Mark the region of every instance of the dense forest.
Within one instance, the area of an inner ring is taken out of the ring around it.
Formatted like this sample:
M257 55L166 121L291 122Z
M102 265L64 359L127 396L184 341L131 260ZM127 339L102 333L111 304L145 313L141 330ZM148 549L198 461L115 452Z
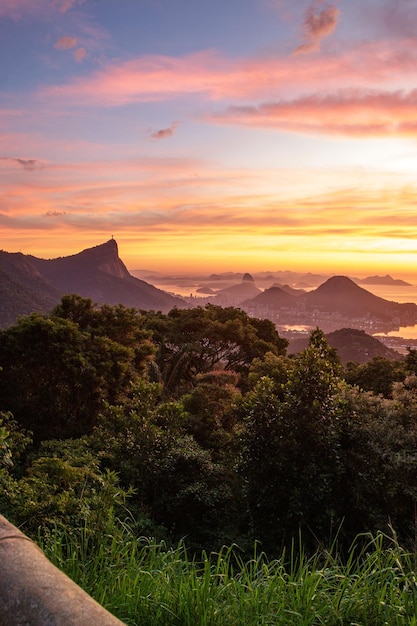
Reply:
M127 520L137 536L155 537L173 545L183 538L190 551L215 550L234 544L251 551L256 540L269 555L278 554L300 535L307 550L336 539L346 549L358 533L395 530L403 545L415 546L417 489L417 351L409 349L407 356L393 363L380 357L362 365L351 363L343 367L336 351L329 347L320 328L312 331L307 349L296 355L287 355L287 344L270 321L252 318L240 309L212 306L159 313L106 305L98 307L90 300L66 295L50 315L30 314L0 333L0 511L30 536L46 535L58 526L76 530L87 526L96 539L111 533L116 520Z

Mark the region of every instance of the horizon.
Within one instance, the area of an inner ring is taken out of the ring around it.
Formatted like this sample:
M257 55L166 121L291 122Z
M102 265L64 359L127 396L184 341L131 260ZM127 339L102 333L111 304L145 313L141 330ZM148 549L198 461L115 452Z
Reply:
M157 278L165 278L173 280L176 278L183 279L189 278L196 279L207 280L214 274L221 276L239 277L248 274L258 276L258 280L266 280L267 276L262 277L261 275L290 274L299 275L300 277L307 276L319 277L325 280L329 278L338 276L347 277L353 280L363 280L371 277L388 278L395 280L402 280L406 282L414 281L416 285L411 284L410 286L417 286L417 273L405 275L395 275L391 272L382 273L376 273L364 272L357 274L350 272L342 273L326 271L315 271L311 269L292 269L288 267L281 269L261 268L256 270L244 269L223 269L215 270L202 268L193 271L189 268L181 270L171 268L171 271L164 269L159 270L150 268L129 267L120 251L118 241L112 236L112 240L116 243L119 259L123 262L130 273L135 272L142 275L153 275ZM51 257L39 256L39 258L46 260L54 260L61 257L76 255L87 250L98 247L103 246L111 240L95 244L68 254L62 254L56 257ZM12 254L19 253L24 255L37 256L33 254L24 252L23 250L14 251L6 250L0 250Z
M417 3L412 0L302 0L250 0L216 5L182 0L146 0L142 3L111 0L3 0L0 5L0 33L5 61L1 70L0 119L0 219L3 249L46 258L69 256L115 235L124 264L129 268L151 267L159 273L285 271L354 276L387 275L409 281L416 280L417 239L416 235L417 93L416 35Z

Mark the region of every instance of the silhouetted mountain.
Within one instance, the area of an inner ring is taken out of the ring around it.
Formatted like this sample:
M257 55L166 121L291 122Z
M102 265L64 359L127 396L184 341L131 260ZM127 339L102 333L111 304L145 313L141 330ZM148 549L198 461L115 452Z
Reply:
M302 296L308 310L316 309L320 311L341 313L346 317L362 317L366 315L386 319L398 316L413 316L417 322L417 305L413 303L395 303L376 296L358 285L350 279L344 276L334 276L314 290Z
M395 279L388 275L383 276L371 276L355 281L361 284L376 285L383 285L404 286L412 286L412 284L400 279Z
M176 306L182 308L187 306L184 300L175 297L131 275L119 257L117 244L114 239L103 244L83 251L75 255L49 260L41 259L30 255L14 254L4 252L0 254L0 326L5 327L17 320L17 316L35 311L47 313L60 301L62 295L75 293L81 296L91 298L96 304L120 304L145 310L159 310L166 313Z
M325 336L330 346L336 349L343 365L351 361L361 364L371 361L375 357L382 357L388 360L397 360L401 359L401 354L386 346L379 340L367 334L362 330L347 328L343 328L327 334ZM296 354L307 348L309 339L306 337L290 340L287 352L289 354Z
M250 274L245 273L242 278L242 282L219 290L216 295L213 301L222 306L235 306L239 305L245 301L254 297L263 292L256 286L253 278Z
M290 294L290 295L299 296L305 293L306 293L305 289L295 288L292 287L287 284L274 283L271 287L278 287Z
M295 302L298 297L279 286L272 286L250 300L250 302L245 302L245 305L251 305L268 307L272 310L295 306Z
M327 332L349 326L372 332L385 332L404 326L417 324L417 305L413 303L400 303L392 302L376 296L358 285L352 279L342 276L335 276L328 279L315 290L296 295L280 287L274 287L267 289L261 294L242 303L242 307L252 315L268 317L279 326L318 326Z
M250 273L246 273L243 275L242 282L255 282L253 277Z
M63 294L44 279L34 265L30 263L27 256L20 253L8 253L0 250L0 327L6 327L14 323L19 316L28 314L32 312L45 313L51 310L61 298Z

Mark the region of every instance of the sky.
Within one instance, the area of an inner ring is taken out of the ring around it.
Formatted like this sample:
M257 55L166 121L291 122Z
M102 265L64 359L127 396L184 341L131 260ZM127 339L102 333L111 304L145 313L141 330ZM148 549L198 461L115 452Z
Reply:
M0 248L49 259L69 255L116 238L120 256L130 270L145 269L166 273L292 270L354 275L387 274L410 279L417 273L417 0L98 0L0 0Z

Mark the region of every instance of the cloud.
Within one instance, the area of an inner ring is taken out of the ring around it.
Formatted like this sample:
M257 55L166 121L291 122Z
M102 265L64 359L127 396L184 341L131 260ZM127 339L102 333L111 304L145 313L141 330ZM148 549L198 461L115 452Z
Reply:
M51 3L56 9L62 13L65 13L74 7L80 5L81 5L87 0L51 0Z
M60 50L73 50L73 56L77 62L82 62L86 58L87 54L86 48L82 47L76 48L78 41L77 37L63 36L54 44L54 48Z
M158 140L167 138L172 137L174 133L179 124L178 122L173 122L170 126L170 127L156 131L151 133L151 138L154 139Z
M341 50L331 55L319 55L261 56L240 60L228 58L209 50L180 57L170 57L159 55L146 55L127 61L110 63L87 76L77 76L65 84L44 86L36 94L49 103L59 102L60 106L81 105L104 107L120 106L141 102L155 102L173 100L180 98L193 98L215 101L249 100L276 97L315 90L330 90L342 84L346 87L358 87L386 85L392 83L399 86L408 84L415 79L415 70L417 62L417 49L408 39L391 46L385 42L365 43L348 50Z
M34 159L27 159L8 157L0 157L0 161L6 161L16 163L21 166L24 170L28 171L32 171L42 169L42 164L38 160Z
M57 11L61 13L65 13L74 7L82 5L87 0L0 0L0 17L9 18L15 20L19 20L25 17L45 18L52 13Z
M320 49L321 40L333 33L339 21L340 11L334 4L327 3L322 0L314 0L312 4L307 8L303 25L305 42L295 50L295 53L308 53L316 51Z
M82 47L81 48L77 48L74 52L74 58L75 58L77 62L82 62L87 55L86 49Z
M365 14L369 21L384 33L385 37L392 39L399 37L414 40L417 38L415 24L417 17L417 4L415 0L401 0L401 3L396 0L384 0L384 2L373 4L365 8Z
M223 114L213 117L214 121L257 127L263 127L282 131L324 134L334 134L349 137L369 137L402 136L417 137L417 90L388 92L371 90L357 89L355 90L340 90L332 94L315 94L291 100L266 103L256 106L232 106Z
M77 45L77 38L68 36L62 36L62 37L58 39L54 45L54 48L60 50L69 50L73 48Z

